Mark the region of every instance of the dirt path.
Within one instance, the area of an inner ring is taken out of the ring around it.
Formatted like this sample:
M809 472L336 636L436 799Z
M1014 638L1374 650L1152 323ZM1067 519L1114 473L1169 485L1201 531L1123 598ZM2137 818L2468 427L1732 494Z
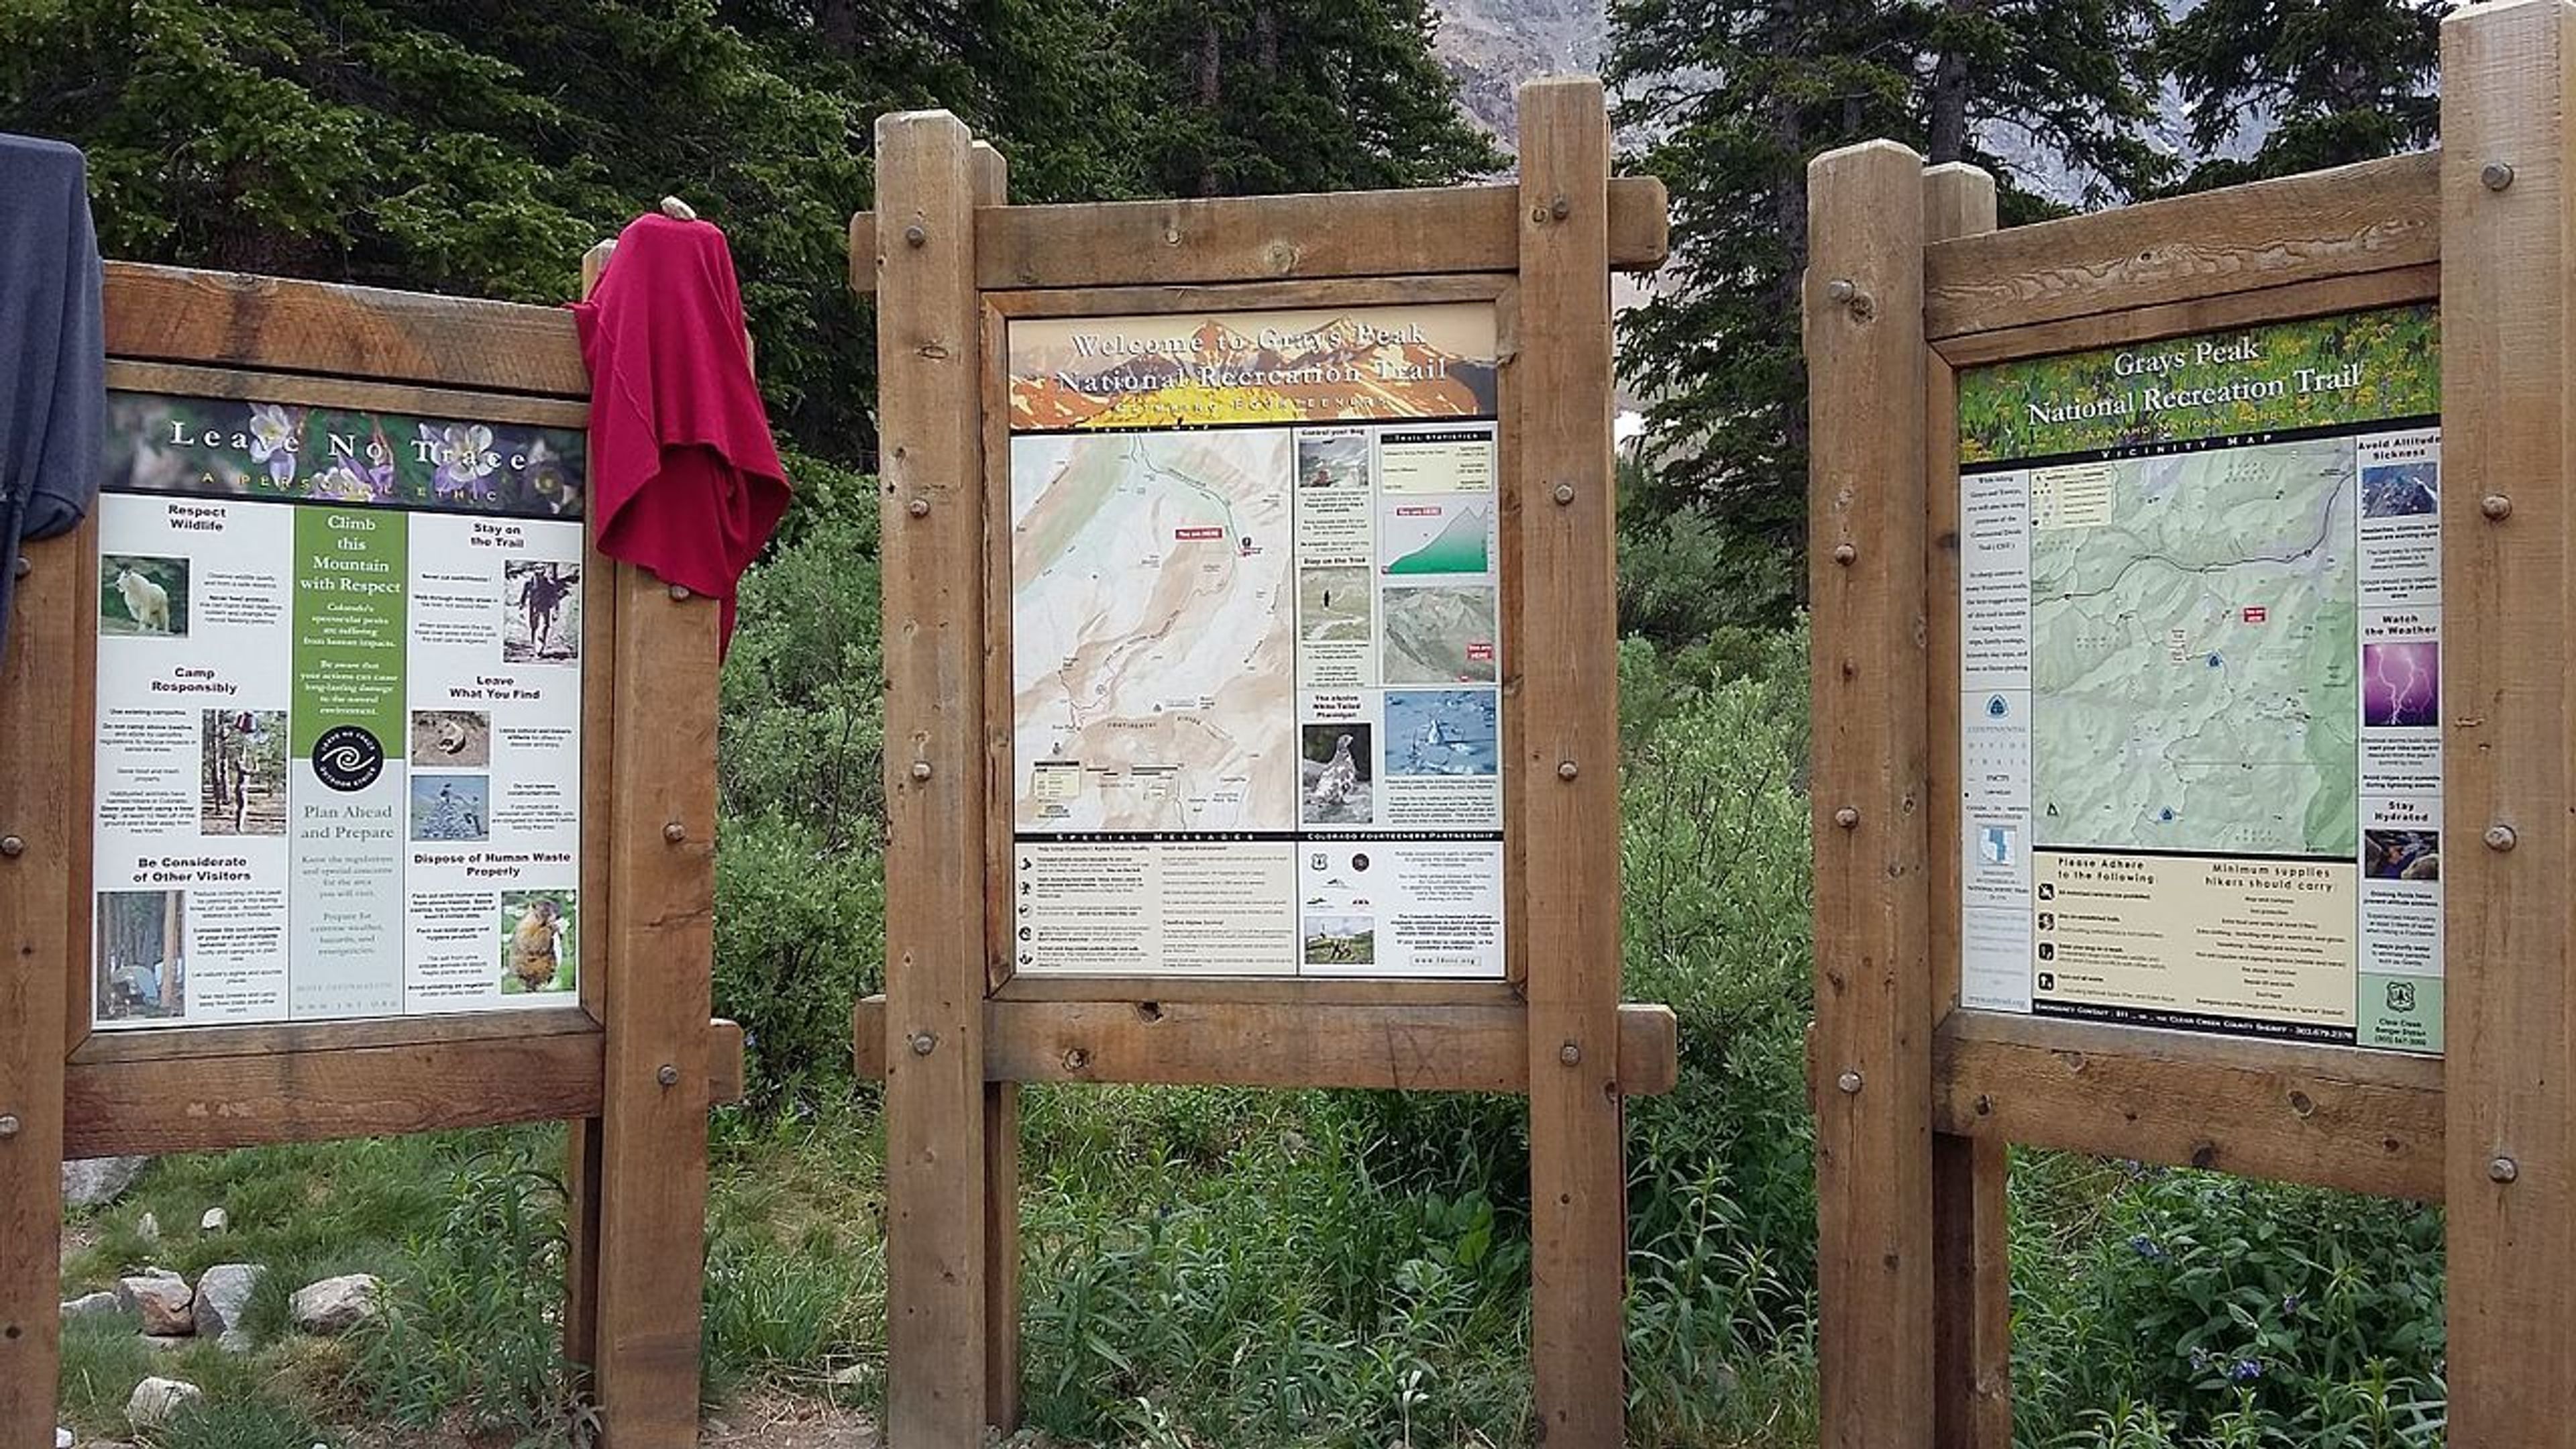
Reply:
M763 1394L726 1406L705 1417L700 1436L701 1449L880 1449L881 1441L876 1421L866 1413L773 1394Z

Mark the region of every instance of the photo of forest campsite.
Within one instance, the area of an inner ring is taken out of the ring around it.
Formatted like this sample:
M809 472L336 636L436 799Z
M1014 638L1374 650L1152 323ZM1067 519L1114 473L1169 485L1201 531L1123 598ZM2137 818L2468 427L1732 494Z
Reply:
M99 626L101 634L179 637L188 634L190 618L190 562L185 558L108 555L102 557Z
M95 944L96 1018L102 1025L175 1020L184 1016L187 1008L186 951L186 892L172 891L100 891L97 900L97 940Z
M500 893L501 939L500 991L506 995L542 992L571 992L577 984L577 964L575 893L570 890L520 890Z
M1092 273L1182 313L1173 351L1051 358L1070 379L1024 378L1023 421L1142 420L1115 384L1177 377L1227 267L1276 298L1343 271L1406 265L1399 301L1458 296L1568 238L1608 240L1615 496L1587 470L1562 506L1504 426L1491 598L1333 620L1370 678L1356 702L1385 791L1557 790L1558 739L1522 736L1534 660L1509 657L1529 539L1563 522L1613 528L1617 719L1574 741L1578 795L1617 808L1621 998L1673 1010L1673 1090L1624 1098L1624 1311L1571 1364L1620 1369L1626 1449L1920 1449L1943 1420L1924 1407L1891 1436L1824 1420L1826 1283L1806 1032L1819 1013L1814 786L1809 564L1843 538L1810 512L1811 462L1867 423L1812 385L1805 334L1883 337L1913 296L1901 256L1842 275L1853 237L1811 224L1811 165L1886 140L1932 165L1923 222L2001 236L1937 243L1947 257L2038 256L2066 230L2122 239L2063 269L1985 269L1929 296L1971 338L2017 307L2063 352L1960 369L1962 453L2161 446L2206 409L2033 425L2033 403L2229 382L2187 335L2125 350L2185 355L2182 370L2123 377L2101 326L2202 327L2222 284L2230 318L2428 292L2471 236L2561 236L2564 31L2554 6L2414 0L1602 0L1020 0L1013 4L41 0L0 9L0 131L79 146L103 257L182 270L110 297L111 336L177 346L204 308L271 360L221 364L254 398L112 392L101 517L139 492L584 513L592 462L569 372L584 252L674 195L723 235L793 505L744 574L719 680L580 743L589 768L714 720L717 778L676 845L613 800L619 847L713 871L682 926L713 933L712 1014L743 1026L742 1099L710 1110L701 1327L658 1340L706 1449L879 1449L890 1431L888 1089L853 1057L853 1010L887 988L888 837L895 811L961 787L948 766L912 783L884 604L907 538L957 525L947 492L894 464L878 349L890 278L963 242L934 217L912 253L874 129L888 113L944 108L997 153L1022 216L978 268ZM1534 1403L1530 1104L1512 1094L1020 1084L1021 1395L1003 1449L1568 1449ZM54 1418L81 1449L573 1449L619 1421L569 1349L570 1129L540 1123L170 1155L64 1217ZM1977 1200L2009 1203L1978 1253L2009 1272L2010 1342L1973 1400L2000 1449L2555 1449L2572 1374L2513 1381L2530 1403L2475 1435L2478 1343L2569 1344L2552 1269L2576 1226L2528 1206L2571 1170L2538 1146L2510 1185L2467 1157L2480 1199L2533 1228L2515 1313L2455 1319L2439 1134L2404 1138L2415 1196L2377 1196L2174 1164L2203 1136L2234 1166L2252 1132L2374 1143L2348 1090L2296 1117L2285 1086L2184 1141L1975 1154ZM2497 319L2376 301L2292 336L2229 322L2210 337L2330 377L2363 353L2390 366L2301 396L2292 429L2358 410L2440 428L2445 339L2559 334L2561 251L2538 247ZM100 896L90 1009L112 1023L166 1022L197 996L182 940L240 902L155 887ZM492 989L563 1010L609 904L490 880L456 920ZM1570 188L1566 218L1519 200L1523 81L1591 68L1605 81L1610 216ZM110 652L137 636L205 635L236 592L165 545L106 543L94 615ZM544 608L490 565L492 672L566 674L583 650L585 588ZM2557 537L2551 470L2511 481L2512 519L2478 517L2485 478L2382 477L2371 527L2470 488L2455 543ZM489 775L476 700L395 699L370 729L423 774ZM1364 837L1287 847L1332 916L1389 911L1413 852ZM1476 382L1432 397L1485 416L1566 356L1511 284ZM167 1271L214 1304L235 1267L265 1271L225 1332L146 1337L124 1280ZM297 1326L294 1294L353 1272L382 1284L376 1317L334 1335ZM2368 843L2372 892L2427 894L2439 853L2401 833ZM407 345L466 298L527 304L448 349ZM418 416L307 403L372 384L511 406L442 402ZM1283 412L1300 400L1216 389L1161 398L1175 418ZM2458 798L2451 827L2492 871L2531 871L2538 837L2497 858ZM1322 785L1342 729L1262 761ZM1864 198L1878 239L1914 226L1910 187ZM54 556L38 543L10 634L22 650ZM2357 1080L2442 1080L2438 1064L2371 1057ZM1934 1373L1887 1296L1873 1331ZM479 392L413 373L462 366L514 385ZM158 1423L147 1377L203 1392ZM2415 1021L2442 1019L2431 976L2403 979ZM1281 964L1305 971L1309 918L1279 931ZM1299 588L1353 560L1290 555ZM1493 695L1499 735L1445 699ZM2425 672L2401 714L2440 722ZM189 853L249 853L277 840L245 833ZM1193 1030L1179 1008L1122 1035ZM198 790L193 738L166 777ZM1295 466L1354 467L1348 440ZM856 275L846 228L877 217ZM658 617L716 611L623 594ZM1864 573L1892 540L1856 536Z
M504 564L503 659L510 663L579 663L581 643L580 564L538 560L514 560Z
M284 835L287 816L287 713L283 710L206 710L201 712L202 782L200 804L200 830L207 835Z

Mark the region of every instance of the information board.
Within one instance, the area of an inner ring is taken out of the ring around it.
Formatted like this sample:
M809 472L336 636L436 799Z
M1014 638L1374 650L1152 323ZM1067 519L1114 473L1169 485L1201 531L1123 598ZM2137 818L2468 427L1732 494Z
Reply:
M1349 310L1257 311L1014 321L1009 324L1015 967L1025 973L1502 978L1504 966L1495 308L1477 302Z
M577 431L268 402L112 393L99 537L93 1022L101 1028L348 1019L569 1004L580 963L584 436Z
M1975 1008L2436 1053L2442 1049L2439 330L2435 308L2413 305L1981 367L1959 375L1963 1003Z

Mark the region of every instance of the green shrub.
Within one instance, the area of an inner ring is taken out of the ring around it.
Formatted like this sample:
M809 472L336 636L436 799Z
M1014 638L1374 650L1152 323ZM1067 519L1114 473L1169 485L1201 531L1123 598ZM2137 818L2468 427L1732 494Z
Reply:
M883 895L882 676L873 481L808 464L797 469L803 495L785 542L743 580L738 629L722 675L715 1008L746 1026L749 1092L754 1107L808 1111L848 1087L850 1004L882 985Z

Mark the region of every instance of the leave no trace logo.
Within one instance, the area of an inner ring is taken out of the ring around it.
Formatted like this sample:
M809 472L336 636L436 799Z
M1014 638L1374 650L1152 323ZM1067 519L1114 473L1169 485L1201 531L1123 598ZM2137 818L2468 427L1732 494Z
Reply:
M385 757L384 745L373 733L359 726L343 724L328 728L316 739L311 762L317 778L332 790L347 793L365 789L380 777Z

